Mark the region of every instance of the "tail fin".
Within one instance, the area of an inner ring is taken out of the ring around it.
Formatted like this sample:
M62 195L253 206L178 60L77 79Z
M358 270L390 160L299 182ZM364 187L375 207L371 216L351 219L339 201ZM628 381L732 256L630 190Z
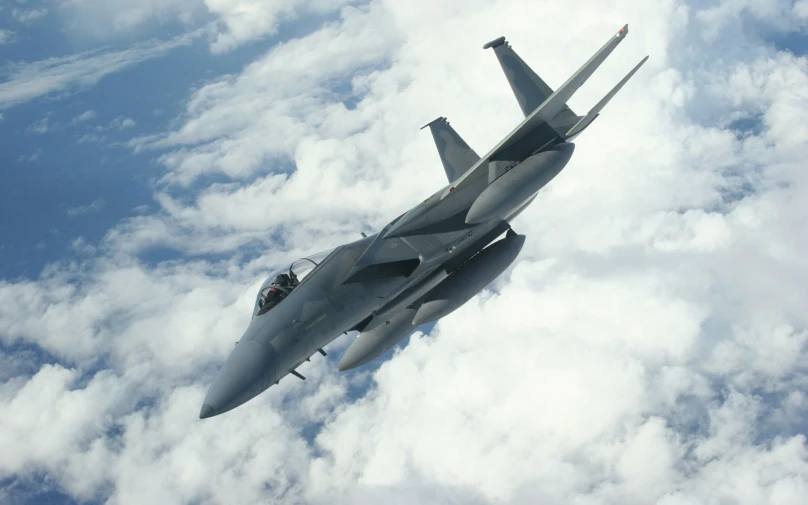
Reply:
M460 177L463 173L479 161L480 157L469 146L450 125L445 117L440 117L421 128L429 127L432 135L447 177L450 183Z
M596 119L600 112L605 106L649 58L646 56L606 95L583 117L566 133L565 137L569 139L581 133L590 123Z
M526 117L551 95L553 91L521 58L512 48L503 36L484 44L483 49L492 48L497 58L524 115Z
M483 49L492 48L498 60L523 113L527 117L549 97L554 93L553 89L538 76L532 69L511 47L504 36L484 44ZM572 110L566 107L558 115L553 122L568 126L574 124L580 117L576 116Z

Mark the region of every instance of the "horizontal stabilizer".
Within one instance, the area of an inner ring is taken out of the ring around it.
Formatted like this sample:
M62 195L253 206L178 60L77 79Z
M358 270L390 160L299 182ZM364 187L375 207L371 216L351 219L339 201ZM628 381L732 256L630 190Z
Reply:
M463 173L479 161L479 157L450 125L445 117L440 117L421 128L429 127L449 182L453 181L460 177Z
M565 137L570 138L580 133L598 116L600 112L605 106L640 68L647 60L649 56L645 56L611 91L606 95L576 124L566 133Z

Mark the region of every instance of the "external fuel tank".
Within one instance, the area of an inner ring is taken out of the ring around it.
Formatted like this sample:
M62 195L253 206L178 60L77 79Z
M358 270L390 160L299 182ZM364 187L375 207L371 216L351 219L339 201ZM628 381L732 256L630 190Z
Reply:
M434 321L454 311L468 301L500 275L511 265L518 255L525 241L525 236L517 234L511 230L505 238L489 245L450 275L434 289L427 294L412 320L412 325L418 325Z
M416 329L411 322L416 311L411 308L402 308L399 312L371 330L366 332L362 332L346 351L339 364L339 371L348 370L366 364L379 356Z
M437 320L460 307L488 285L511 265L518 255L525 241L525 237L509 230L506 237L486 247L449 275L444 272L437 272L429 276L421 285L423 289L415 289L412 294L404 294L401 303L393 303L388 311L381 311L370 325L368 330L362 332L345 352L339 364L339 371L349 370L365 364L378 357L415 330L419 325ZM423 297L419 300L414 300L415 296Z
M548 183L566 166L574 151L574 143L561 143L547 150L531 156L511 169L495 180L478 196L470 208L465 219L466 224L476 224L495 219L502 219L529 199Z

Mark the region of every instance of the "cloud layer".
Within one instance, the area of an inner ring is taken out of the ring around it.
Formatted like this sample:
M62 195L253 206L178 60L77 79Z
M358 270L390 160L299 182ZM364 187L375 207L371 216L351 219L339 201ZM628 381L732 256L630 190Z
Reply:
M482 0L461 4L431 1L377 2L339 9L339 19L272 48L236 74L216 77L192 90L171 130L133 138L131 148L153 154L166 173L154 188L159 211L120 222L84 259L68 258L45 269L38 280L0 281L0 333L4 374L1 389L0 447L0 478L25 482L45 473L58 489L76 498L117 503L357 503L802 504L808 499L807 417L808 265L808 178L804 169L808 131L801 116L808 107L808 60L769 41L807 28L806 1L687 2L670 0L561 3ZM417 127L444 114L477 152L485 152L520 120L519 109L493 56L478 47L502 34L551 86L558 86L626 20L632 33L570 105L583 113L646 53L651 60L578 141L574 159L513 225L529 237L518 264L483 293L425 333L418 332L378 368L339 374L335 365L352 335L331 344L328 357L304 365L305 384L291 379L226 415L203 421L195 419L206 387L245 326L261 276L279 264L378 228L446 183L430 138ZM215 7L233 19L219 40L223 49L268 28L252 26L252 2L220 2ZM178 259L153 264L143 259L155 247L175 249ZM267 3L278 18L295 8Z

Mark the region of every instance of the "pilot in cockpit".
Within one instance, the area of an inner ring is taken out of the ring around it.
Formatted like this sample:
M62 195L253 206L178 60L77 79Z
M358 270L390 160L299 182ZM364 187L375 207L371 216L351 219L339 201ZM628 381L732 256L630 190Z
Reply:
M276 276L270 284L261 292L259 300L259 314L263 314L275 306L283 300L299 283L298 279L293 272L283 273Z

